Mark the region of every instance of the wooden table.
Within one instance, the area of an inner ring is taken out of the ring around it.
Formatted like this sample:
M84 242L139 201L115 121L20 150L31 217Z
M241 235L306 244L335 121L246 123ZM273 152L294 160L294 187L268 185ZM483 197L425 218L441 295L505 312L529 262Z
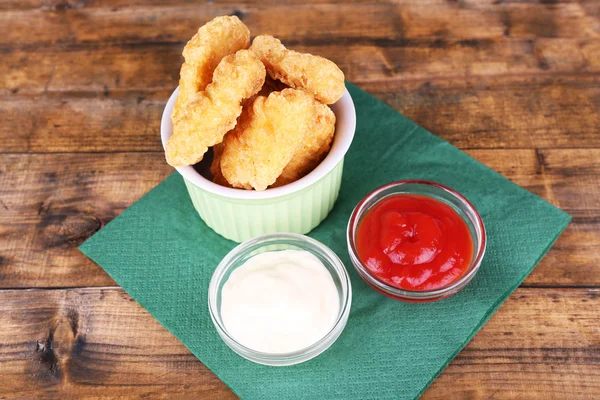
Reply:
M122 0L0 0L0 379L0 398L235 398L229 389L97 266L77 251L76 247L173 171L164 161L159 138L159 120L165 102L178 81L182 47L200 25L218 14L236 14L256 33L272 33L295 49L323 55L339 64L348 79L500 173L572 214L573 222L535 270L424 394L425 399L600 398L600 2L568 1L499 0L384 0L376 2L321 0L310 6L292 2L176 1L138 0L131 5Z

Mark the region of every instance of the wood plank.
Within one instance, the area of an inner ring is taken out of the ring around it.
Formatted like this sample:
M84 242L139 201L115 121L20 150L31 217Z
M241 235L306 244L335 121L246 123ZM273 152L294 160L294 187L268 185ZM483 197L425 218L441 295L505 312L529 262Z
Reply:
M0 11L13 10L24 10L40 8L45 10L60 11L66 11L71 9L90 8L104 8L164 5L165 0L136 0L132 1L124 0L89 0L85 1L81 0L0 0ZM332 0L315 0L310 3L323 3L327 4L350 3L389 3L406 5L409 4L417 4L433 6L445 5L448 0ZM505 0L501 2L497 0L462 0L458 7L466 7L475 8L483 6L500 5L511 3L518 4L537 4L540 0ZM225 4L254 4L255 0L218 0L218 3ZM294 4L295 0L263 0L262 4ZM581 3L586 4L594 1L592 0L553 0L552 4L563 3ZM173 0L168 3L172 6L179 5L188 5L194 2L189 0ZM195 2L201 6L207 2L203 0L199 0Z
M97 154L22 154L0 155L0 273L0 287L61 287L114 285L113 281L97 266L81 254L76 247L168 175L172 169L164 162L163 153L101 153ZM550 252L524 283L530 286L581 286L600 285L600 168L597 161L600 157L600 150L470 150L469 154L519 184L573 214L575 218Z
M501 79L483 79L401 82L366 82L361 86L412 120L461 148L545 148L600 147L600 75L592 76L570 76L533 79L529 77L507 76ZM160 119L171 88L157 92L136 91L57 95L28 96L8 95L0 104L0 112L3 122L0 126L0 152L82 152L105 151L160 151L162 147L159 139Z
M505 150L469 150L467 153L519 185L524 187L562 209L577 213L580 218L585 221L584 212L600 210L600 149L548 149L546 150L521 150L517 151Z
M72 9L91 8L122 8L140 6L161 6L166 4L165 0L136 0L132 1L124 0L0 0L0 11L17 10L28 10L39 9L58 12L64 12ZM372 0L314 0L310 3L323 3L328 4L365 2L366 3L372 3ZM204 0L191 1L189 0L173 0L168 2L169 5L174 6L188 5L192 3L196 3L198 7L204 5L208 2ZM226 4L243 5L255 3L255 0L218 0L217 2L221 4ZM400 4L409 4L424 1L431 5L437 5L447 0L400 0ZM294 4L294 0L263 0L261 4ZM387 3L391 1L384 0L374 2ZM561 0L561 2L572 2L575 0ZM486 0L488 3L494 0Z
M505 76L490 80L475 79L463 84L450 81L428 81L417 83L418 87L402 88L402 83L390 85L374 83L365 85L365 89L420 125L462 149L477 148L539 148L600 147L600 114L600 88L596 77L554 77L548 80L529 77L515 77Z
M471 150L466 153L513 181L573 215L573 220L546 256L523 283L527 286L552 286L559 282L563 285L600 285L600 211L600 166L598 162L600 150L571 149L567 150L523 150L517 151Z
M566 398L593 399L600 397L600 328L597 321L597 311L593 311L600 299L598 289L558 290L518 289L424 394L423 400L457 398L480 399L562 399Z
M235 398L228 388L193 356L182 344L120 289L85 289L81 290L56 290L0 291L0 343L0 397L4 399L41 398L95 398L100 399L145 397L163 399L176 397L212 399Z
M425 42L408 42L388 47L356 44L340 45L325 44L316 46L299 43L292 47L296 50L320 55L335 61L345 73L346 79L357 84L374 83L396 87L411 85L411 81L470 80L481 77L495 78L499 75L537 75L572 74L580 76L600 73L600 41L588 39L551 39L510 39L499 41L477 40L440 40ZM51 92L89 92L102 94L107 92L172 90L178 83L182 44L177 44L145 45L119 45L88 49L72 49L60 52L52 48L33 51L13 51L3 55L3 62L0 66L0 87L10 94L35 95Z
M38 290L0 291L0 327L0 342L4 344L0 350L0 396L6 399L21 398L58 398L81 397L124 398L182 396L193 398L235 398L232 393L179 342L121 289L89 288L73 290ZM600 348L597 312L600 302L600 289L518 289L426 392L424 399L447 398L492 398L495 391L521 398L562 398L569 396L592 398L600 396L599 366L600 362Z
M134 95L130 93L126 99L119 99L98 97L88 98L61 98L17 99L0 102L1 114L5 122L0 129L0 135L3 139L0 145L0 152L21 152L26 151L39 152L84 151L122 151L133 150L138 151L161 150L160 133L160 121L163 109L169 94L164 92L158 100L145 98L143 94Z
M461 8L460 4L444 3L434 6L420 3L402 4L383 3L373 4L312 4L308 5L288 4L258 5L252 4L240 5L210 3L203 5L186 5L154 7L145 6L120 8L69 9L62 13L44 9L7 11L0 13L0 25L5 27L6 34L0 36L0 46L3 50L24 47L44 47L50 45L68 46L92 43L143 43L156 42L183 43L189 39L199 26L217 15L234 14L240 15L254 33L270 33L287 41L336 42L349 43L353 41L391 43L409 39L427 38L474 39L498 39L506 36L526 38L552 37L571 38L599 37L597 17L587 14L580 4L555 4L550 7L537 4L508 4Z
M35 51L20 51L10 52L3 55L4 62L0 66L0 86L11 94L26 95L52 94L54 92L65 92L65 94L84 92L98 93L102 95L121 91L152 92L160 90L172 90L178 85L179 71L184 58L181 56L182 44L166 44L126 47L120 46L95 49L60 51L54 49Z
M98 286L114 285L112 279L97 266L77 250L77 246L119 214L127 207L165 178L172 170L164 161L163 153L95 154L82 157L71 155L48 155L0 156L0 239L0 250L1 258L0 287L73 286Z

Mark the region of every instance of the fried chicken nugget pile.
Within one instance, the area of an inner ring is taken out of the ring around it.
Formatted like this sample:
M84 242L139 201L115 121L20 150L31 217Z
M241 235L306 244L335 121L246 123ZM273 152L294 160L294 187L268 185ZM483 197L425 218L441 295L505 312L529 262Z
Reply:
M250 31L236 16L222 16L214 19L201 27L184 48L183 53L185 61L180 70L179 93L171 116L174 124L185 112L186 107L197 93L206 89L207 85L211 82L214 70L223 58L240 50L249 48Z
M327 155L334 139L336 118L329 106L339 100L345 91L344 75L334 62L321 57L289 50L276 38L266 35L257 36L249 47L249 30L236 16L216 18L200 28L183 50L185 61L181 68L179 94L172 113L173 133L166 146L166 160L174 167L192 165L202 160L209 147L213 148L213 158L210 170L215 183L224 186L258 191L291 183L310 173Z
M222 174L233 187L248 189L263 190L276 181L298 150L314 125L316 114L316 105L313 97L305 92L293 89L285 89L280 92L272 92L268 97L258 96L246 107L233 131L229 132L225 138L220 164Z
M185 166L194 164L200 161L210 146L220 143L227 132L235 127L237 119L242 111L242 101L258 93L263 86L266 74L264 65L248 50L240 50L234 54L224 57L214 71L212 82L207 86L205 91L197 93L187 106L184 115L173 125L173 133L166 146L166 154L167 162L173 166Z
M331 61L321 57L306 53L306 54L287 49L278 39L268 35L260 35L254 39L250 48L265 65L271 78L278 80L293 88L304 90L312 94L318 100L326 104L333 104L342 97L345 89L343 72Z

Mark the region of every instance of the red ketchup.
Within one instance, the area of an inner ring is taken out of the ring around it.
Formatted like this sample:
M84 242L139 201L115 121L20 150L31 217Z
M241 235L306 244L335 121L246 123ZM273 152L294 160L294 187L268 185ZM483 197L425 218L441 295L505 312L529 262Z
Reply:
M383 199L367 212L357 228L356 245L359 258L372 274L388 284L400 289L419 291L428 291L438 289L459 279L469 266L473 258L474 245L468 226L453 208L437 200L425 196L404 194L398 194Z

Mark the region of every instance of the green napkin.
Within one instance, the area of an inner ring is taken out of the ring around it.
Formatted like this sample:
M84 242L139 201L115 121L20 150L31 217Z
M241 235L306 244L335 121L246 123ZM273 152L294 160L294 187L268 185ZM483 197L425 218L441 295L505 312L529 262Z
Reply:
M357 134L345 161L343 181L338 201L328 218L310 234L337 253L350 273L353 290L353 303L347 326L337 342L323 354L306 363L289 367L266 367L249 362L234 353L221 341L210 319L207 304L207 290L214 267L236 244L216 235L196 214L180 176L174 173L81 246L80 250L99 265L240 397L251 399L354 399L417 398L476 333L539 261L569 222L568 215L534 195L519 187L404 117L367 93L348 84L357 112ZM479 272L465 290L450 298L436 303L412 304L391 300L369 288L356 274L348 258L345 235L347 221L356 203L371 190L389 181L416 178L437 181L458 190L470 200L482 215L488 234L487 251Z

